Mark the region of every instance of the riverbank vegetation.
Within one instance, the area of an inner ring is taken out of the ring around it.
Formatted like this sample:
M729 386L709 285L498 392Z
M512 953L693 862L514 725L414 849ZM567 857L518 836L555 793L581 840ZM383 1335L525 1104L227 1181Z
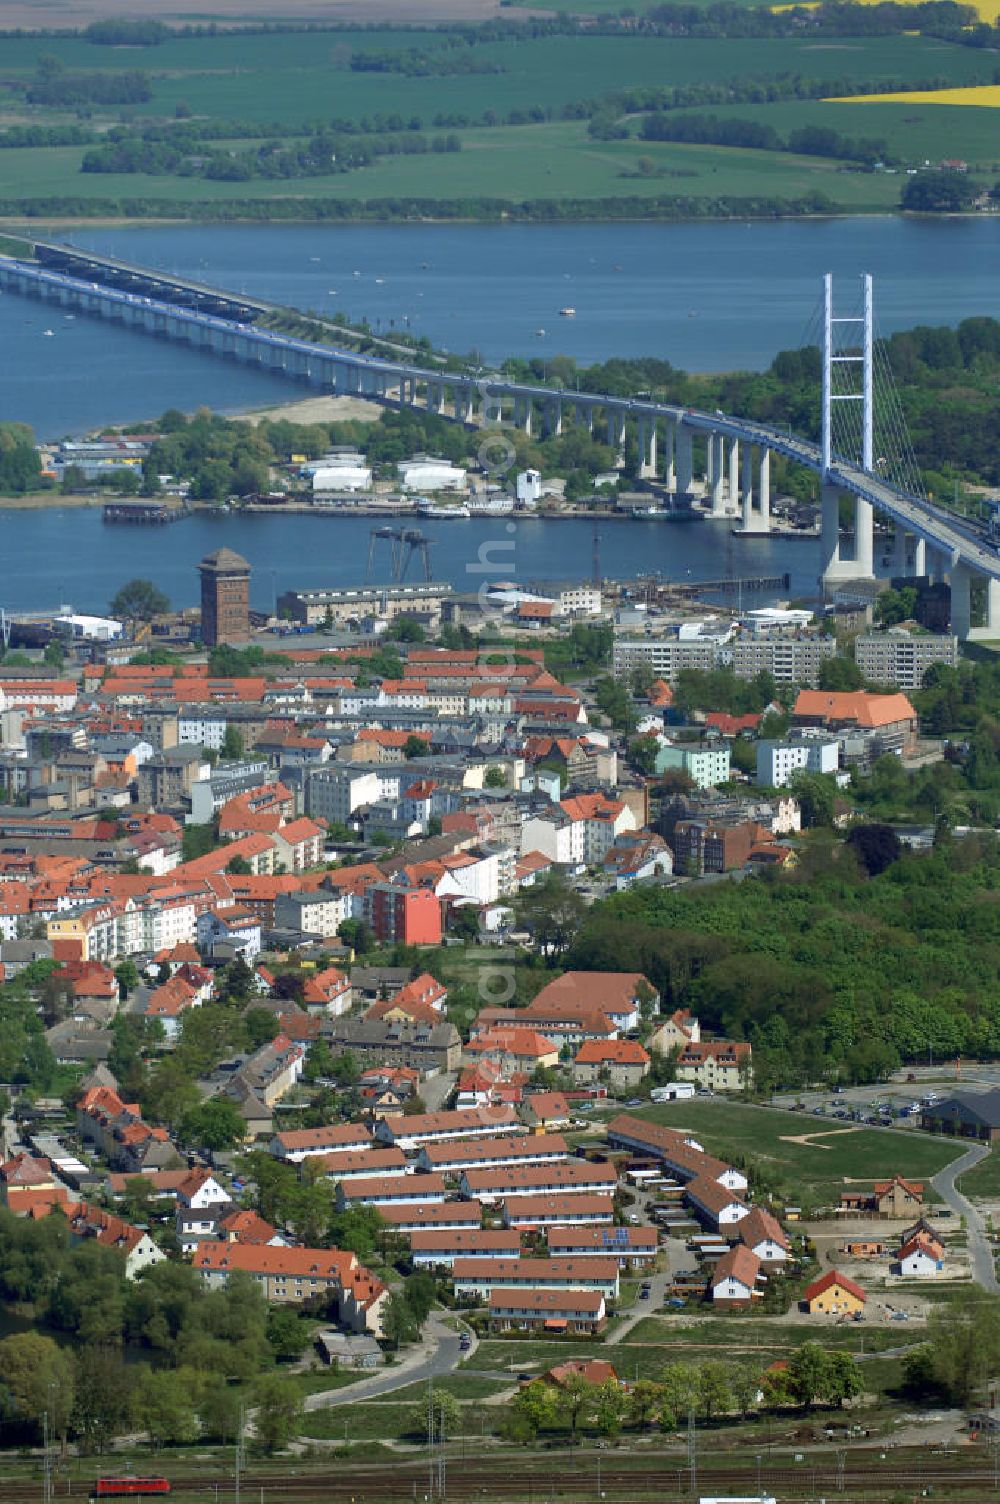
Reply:
M605 16L585 23L571 16L431 29L259 27L221 33L198 27L113 45L116 22L96 35L7 37L0 92L0 211L6 215L247 220L471 219L541 221L630 218L749 217L898 208L902 167L962 158L968 165L967 181L989 189L996 151L991 111L973 106L850 103L852 98L993 85L992 27L975 26L971 8L938 0L924 5L829 3L793 12L737 3L657 5L641 18ZM678 112L712 112L712 128L679 120ZM309 179L308 196L290 194L288 180Z

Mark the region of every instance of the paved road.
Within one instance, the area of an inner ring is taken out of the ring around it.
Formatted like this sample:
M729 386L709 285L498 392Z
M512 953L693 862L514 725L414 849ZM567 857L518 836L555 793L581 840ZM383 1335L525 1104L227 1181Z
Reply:
M634 1307L611 1332L606 1339L606 1345L620 1344L639 1321L663 1308L671 1276L668 1270L646 1276L651 1286L650 1299L642 1300L637 1297Z
M993 1247L987 1237L984 1219L979 1211L956 1187L956 1179L992 1152L987 1146L975 1145L931 1179L931 1185L954 1214L964 1217L966 1222L973 1278L981 1287L992 1293L1000 1291L996 1275Z
M455 1370L462 1356L459 1335L444 1323L438 1315L432 1314L427 1321L421 1346L405 1356L403 1362L372 1377L342 1388L312 1394L305 1399L304 1407L307 1411L345 1406L362 1400L380 1397L412 1384L443 1376ZM476 1351L474 1343L470 1352Z

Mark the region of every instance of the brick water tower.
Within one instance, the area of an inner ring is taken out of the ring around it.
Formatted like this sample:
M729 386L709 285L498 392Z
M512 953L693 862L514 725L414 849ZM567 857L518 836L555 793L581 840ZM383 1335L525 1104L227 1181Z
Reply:
M222 547L204 558L198 567L201 579L201 634L203 643L209 647L224 643L236 644L246 642L249 636L249 586L251 567L243 557L227 547Z

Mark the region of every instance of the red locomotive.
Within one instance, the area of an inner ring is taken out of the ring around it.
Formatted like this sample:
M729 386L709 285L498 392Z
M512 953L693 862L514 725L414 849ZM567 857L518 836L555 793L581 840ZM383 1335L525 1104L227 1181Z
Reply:
M102 1476L97 1479L92 1494L93 1499L102 1499L126 1497L139 1497L170 1494L171 1490L170 1482L163 1476L149 1476L121 1475L119 1476Z

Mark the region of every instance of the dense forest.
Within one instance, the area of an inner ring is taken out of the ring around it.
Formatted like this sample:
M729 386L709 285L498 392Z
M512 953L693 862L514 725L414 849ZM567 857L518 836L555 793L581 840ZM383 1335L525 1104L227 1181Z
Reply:
M959 840L944 836L930 855L903 855L877 876L869 876L849 846L815 836L796 871L744 883L724 883L695 890L633 890L592 909L565 961L570 967L643 971L661 992L665 1011L686 1006L698 1015L704 1028L753 1043L756 1084L764 1090L822 1079L879 1080L904 1062L970 1055L1000 1056L1000 848L993 834Z

